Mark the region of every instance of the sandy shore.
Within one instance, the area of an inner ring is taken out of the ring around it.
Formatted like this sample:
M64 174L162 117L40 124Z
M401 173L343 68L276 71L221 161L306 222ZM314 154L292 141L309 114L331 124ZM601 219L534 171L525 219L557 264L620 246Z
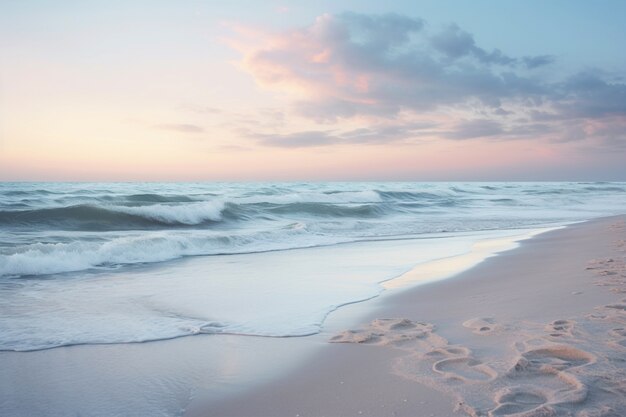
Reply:
M617 417L626 415L626 216L595 220L544 234L523 243L520 248L502 254L450 279L396 292L371 303L361 325L335 333L331 316L322 348L307 363L285 376L220 401L196 399L187 410L187 416L449 416L457 415L530 417L535 416Z

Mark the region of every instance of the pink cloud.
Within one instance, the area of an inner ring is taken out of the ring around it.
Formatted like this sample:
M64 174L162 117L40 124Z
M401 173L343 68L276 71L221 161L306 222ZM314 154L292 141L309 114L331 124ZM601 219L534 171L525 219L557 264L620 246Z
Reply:
M414 122L398 115L412 113L417 119L436 118L438 113L445 113L446 125L439 125L440 139L456 140L481 139L497 140L514 139L565 142L582 139L617 143L622 118L626 116L626 84L604 80L601 73L580 73L561 82L548 82L531 74L534 69L551 64L555 59L550 55L513 57L497 49L489 51L477 45L472 35L454 24L434 34L427 31L423 20L394 14L376 15L346 13L338 15L325 14L318 17L310 25L279 32L255 32L253 37L243 27L244 40L239 39L236 47L242 54L241 68L252 76L261 87L288 96L291 101L291 111L317 122L336 123L357 117L369 119L372 131L380 131L379 121L387 119L397 120L397 131L388 138L404 140L415 133L415 128L401 129ZM286 137L307 138L304 143L310 144L313 130L291 132ZM320 129L320 142L331 145L333 135Z

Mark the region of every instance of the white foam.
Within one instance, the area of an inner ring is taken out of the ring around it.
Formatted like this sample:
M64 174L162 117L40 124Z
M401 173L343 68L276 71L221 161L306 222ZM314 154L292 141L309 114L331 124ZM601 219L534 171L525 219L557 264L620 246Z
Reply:
M208 220L215 221L220 221L222 218L222 212L226 204L221 200L213 200L204 202L192 203L187 203L174 205L170 204L158 204L135 207L129 207L121 206L107 207L111 210L128 214L141 216L150 219L170 224L182 224L193 225L200 224Z
M333 244L348 241L350 239L307 234L306 227L299 226L271 231L230 233L230 234L207 231L179 232L144 232L139 235L118 237L104 242L93 242L84 240L67 243L38 243L24 246L9 254L0 254L0 276L39 275L79 271L96 267L114 264L128 264L162 262L186 256L256 252Z
M367 190L363 191L348 191L332 193L322 193L308 192L270 195L256 195L245 197L241 197L231 200L239 204L258 204L262 203L277 204L310 203L338 204L353 203L369 203L382 201L380 194L373 190Z
M375 297L382 291L381 282L400 276L418 263L467 252L475 240L490 235L468 234L452 238L365 242L300 250L241 255L202 257L153 267L51 280L17 280L20 286L4 288L4 296L0 301L0 326L3 330L0 340L0 350L33 350L73 344L134 342L163 339L200 333L223 333L268 336L301 336L318 332L327 315L340 306Z

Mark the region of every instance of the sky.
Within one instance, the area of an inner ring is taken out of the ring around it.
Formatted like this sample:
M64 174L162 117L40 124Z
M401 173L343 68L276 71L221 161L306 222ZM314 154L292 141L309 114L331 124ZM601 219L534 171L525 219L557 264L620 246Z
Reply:
M491 181L626 180L626 33L624 1L417 1L208 1L191 0L79 1L18 0L0 2L0 181L323 181L330 180Z

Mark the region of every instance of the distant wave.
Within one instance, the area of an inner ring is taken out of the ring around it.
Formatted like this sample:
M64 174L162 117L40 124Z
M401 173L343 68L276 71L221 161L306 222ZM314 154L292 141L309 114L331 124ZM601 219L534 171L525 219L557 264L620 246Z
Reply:
M104 202L88 204L78 204L69 206L20 210L0 210L0 226L12 226L45 224L75 230L121 230L137 228L156 228L170 226L191 226L211 224L225 219L236 220L245 220L253 214L262 215L263 210L268 214L305 214L321 216L353 217L370 217L383 214L383 210L376 206L365 204L382 202L381 197L376 191L358 192L290 194L284 195L257 195L226 199L222 198L215 198L209 201L198 201L182 196L163 196L155 194L140 194L122 197L126 202L139 203L150 203L141 205L116 205L109 202L114 198L100 198ZM250 206L258 206L258 208L246 210ZM21 204L16 207L21 208L25 204Z
M9 196L22 196L43 195L47 195L56 194L50 191L39 189L36 190L11 190L4 193L4 195Z
M570 188L559 188L559 187L543 189L537 189L533 188L531 189L523 190L526 194L533 195L574 195L591 194L599 192L624 193L626 193L626 188L617 186L586 186L588 187Z
M147 203L154 203L177 202L190 202L197 201L187 196L181 195L171 195L149 194L135 194L133 195L124 196L123 199L130 202Z
M61 226L75 226L70 228L78 228L88 230L116 230L135 227L144 228L152 226L175 225L196 225L208 221L216 222L222 220L221 213L224 208L224 202L199 202L186 205L169 205L157 204L146 206L109 206L77 205L65 207L36 209L30 210L10 210L0 211L0 225L49 224L55 224Z
M382 201L380 193L375 190L365 190L363 191L348 191L326 192L287 193L285 194L259 194L240 197L232 201L239 204L281 204L304 203L344 204L351 203L373 203Z
M0 350L34 350L81 343L120 343L161 339L199 333L222 333L279 336L305 335L317 332L327 313L338 306L377 295L379 281L397 276L411 264L467 252L476 239L490 236L500 238L523 229L562 225L595 217L624 213L626 206L626 183L587 182L583 183L421 183L347 182L331 183L0 183ZM160 267L158 263L185 257L260 253L376 240L380 243L359 245L258 256L212 258ZM362 262L361 270L350 267ZM144 269L143 265L158 264Z
M383 237L416 235L426 233L491 230L576 220L622 212L626 201L626 183L424 183L228 184L87 184L48 184L49 190L43 189L44 184L4 184L0 187L0 275L34 275L74 271L109 265L165 261L183 256L266 251Z
M343 205L324 204L316 203L292 203L287 205L278 205L267 208L268 213L291 214L307 214L315 216L322 216L332 218L342 218L347 217L358 218L377 217L385 214L385 208L374 204L363 204L347 206Z
M398 191L382 191L377 191L377 193L385 199L393 200L408 201L416 201L437 200L442 198L442 195L434 193L426 192L420 192Z
M612 186L599 187L597 186L591 186L587 187L584 187L585 190L590 191L599 191L618 192L626 192L626 189L622 187Z
M226 204L222 201L213 201L193 203L177 205L168 205L158 204L145 206L131 207L116 207L112 210L118 212L141 217L166 224L172 224L195 225L210 221L216 222L222 220L222 213Z

